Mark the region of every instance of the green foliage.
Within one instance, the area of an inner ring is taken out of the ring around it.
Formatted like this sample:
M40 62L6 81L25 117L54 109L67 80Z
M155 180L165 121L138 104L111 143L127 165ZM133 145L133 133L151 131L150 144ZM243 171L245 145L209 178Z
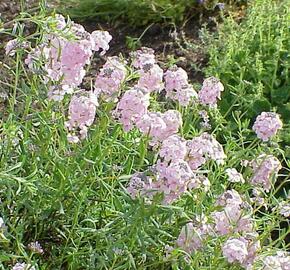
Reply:
M221 106L223 113L228 112L228 118L232 117L230 111L237 110L245 111L247 117L253 119L263 111L275 110L282 116L289 134L290 112L290 79L289 75L290 59L290 8L290 0L279 1L271 0L257 0L252 2L245 17L240 24L231 17L227 17L219 27L218 32L211 35L205 35L205 40L208 46L209 60L209 64L205 71L207 75L214 75L220 78L225 86L225 91L222 98ZM290 144L290 138L286 136L287 130L283 139Z
M147 25L151 23L163 22L174 23L182 22L186 16L192 16L199 13L203 10L208 9L214 9L217 5L219 1L217 0L206 0L202 1L194 0L80 0L70 0L66 1L62 0L60 4L59 12L69 15L73 19L81 21L85 21L93 19L110 22L122 22L134 26L140 26ZM223 2L236 5L242 4L247 2L247 0L228 0Z
M193 5L197 1L193 0L183 0L179 1L169 0L113 0L87 0L81 1L71 0L70 3L71 8L63 11L67 13L73 18L76 18L82 20L86 20L92 18L98 18L109 21L115 21L120 19L132 25L145 25L151 22L159 22L165 19L173 22L182 20L184 15L185 9ZM64 5L68 6L68 3L64 1Z

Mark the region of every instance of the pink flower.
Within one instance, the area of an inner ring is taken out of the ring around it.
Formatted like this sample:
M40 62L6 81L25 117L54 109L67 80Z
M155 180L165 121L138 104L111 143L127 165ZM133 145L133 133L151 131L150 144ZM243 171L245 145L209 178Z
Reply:
M233 205L237 205L239 206L243 204L243 201L240 195L236 190L232 189L233 190L228 190L223 193L218 199L216 202L216 205L221 206Z
M150 103L149 100L149 96L148 94L144 94L143 91L137 88L132 88L124 93L124 94L117 105L117 107L115 113L119 120L122 124L125 131L129 131L133 128L134 124L138 123L147 113L147 109Z
M170 162L168 161L173 161L179 159L184 159L187 151L186 144L185 140L180 137L177 135L171 135L162 142L161 148L159 152L160 157L164 158L165 161Z
M175 66L167 71L165 74L165 82L166 96L174 100L177 100L182 106L186 106L189 104L193 97L197 97L197 95L193 88L188 82L188 77L186 72L182 68L178 68Z
M188 152L188 161L192 169L195 170L202 165L209 159L211 159L215 160L218 164L222 164L226 156L221 145L218 142L213 136L207 133L202 133L200 136L196 137L195 136L192 140L187 142Z
M261 269L266 270L274 270L272 269L279 270L290 270L290 255L285 252L281 251L277 251L277 255L267 256L263 258L263 266L265 266Z
M163 70L156 64L155 64L151 66L144 66L139 72L140 77L137 84L137 88L141 88L148 93L150 93L154 91L159 92L164 88L163 79Z
M242 240L238 238L230 238L230 239L226 241L222 248L223 254L227 259L230 263L236 262L243 263L243 262L246 258L248 255L247 245L246 245L245 241Z
M214 220L216 232L221 235L225 235L234 232L252 232L253 228L253 224L252 220L249 216L244 214L244 203L238 192L234 190L228 190L217 200L216 205L224 207L222 211L216 211L211 214Z
M141 50L137 50L136 52L131 53L131 58L132 56L133 60L132 64L135 68L142 69L147 66L148 67L152 67L155 63L156 62L155 59L154 50L150 48L142 47Z
M66 23L64 17L60 15L56 15L54 19L55 24L48 23L46 29L47 33L44 35L42 44L35 48L29 53L25 62L33 72L45 74L42 76L49 89L48 98L57 101L61 101L66 93L71 94L82 82L86 72L84 67L89 64L94 51L102 50L101 54L104 54L109 47L108 43L112 38L107 31L96 31L91 34L85 31L84 27L73 22ZM43 64L41 68L36 69L41 63Z
M95 88L96 92L102 94L107 98L114 98L114 96L117 96L123 82L124 82L127 73L125 65L121 61L118 57L108 57L108 59L104 66L101 69L99 74L97 75L95 83Z
M214 77L210 77L206 79L205 79L203 83L202 88L198 93L198 96L201 103L205 105L216 106L217 102L217 100L221 98L221 93L224 89L224 87L220 81L216 78Z
M151 112L144 115L136 124L140 131L145 134L153 138L153 143L157 143L178 132L179 128L182 124L182 120L181 115L178 111L173 110L169 110L164 113L156 112Z
M69 142L78 143L79 139L83 139L87 137L88 127L91 126L94 121L96 113L96 106L98 105L97 101L97 97L93 93L89 93L82 89L78 94L73 96L70 102L69 109L69 120L66 122L66 126L70 132L72 132L77 135L68 134L68 138Z
M104 55L109 48L109 44L112 39L112 36L107 31L103 31L97 30L98 31L93 31L90 36L91 38L92 46L92 50L97 51L101 50L102 48L102 52L100 54L100 55Z
M281 164L278 159L273 156L263 154L251 162L252 167L254 172L254 174L250 180L253 185L263 187L264 190L268 192L270 189L274 181L274 179L278 172L281 168Z
M36 242L32 242L28 244L28 250L29 248L32 252L36 253L41 254L44 252L42 247L38 241L34 241Z
M151 186L151 179L144 174L140 173L135 173L131 178L129 184L127 188L127 191L130 195L132 199L135 199L139 193L142 197L143 196L145 195L147 190L150 190Z
M278 130L282 128L282 122L279 117L278 114L271 112L262 112L256 119L256 120L253 126L253 129L256 133L258 138L262 139L263 141L267 141L276 134Z
M240 173L234 168L228 168L227 170L226 168L226 173L228 177L228 180L231 182L238 183L238 182L242 183L246 182L245 181L241 173Z
M285 201L281 201L283 202L280 202L278 207L279 209L280 214L287 218L290 218L290 202L288 201L289 202Z
M203 243L208 234L210 234L211 229L209 225L207 224L205 219L198 224L195 224L191 222L186 224L182 229L176 242L179 247L185 251L190 254L195 251L200 249L203 245Z
M252 269L253 264L256 258L258 250L260 249L260 243L257 239L258 233L251 234L253 235L248 234L243 237L235 238L231 238L227 240L224 244L222 248L224 257L226 257L229 263L239 262L245 269Z
M169 164L159 161L156 166L156 181L152 181L152 190L164 194L164 203L170 203L175 200L179 198L187 189L188 184L194 180L195 176L188 165L184 160L176 160Z

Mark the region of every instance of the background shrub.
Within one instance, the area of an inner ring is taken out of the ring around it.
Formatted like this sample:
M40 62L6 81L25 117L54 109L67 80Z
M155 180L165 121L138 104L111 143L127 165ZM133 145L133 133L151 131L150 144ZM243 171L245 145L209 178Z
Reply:
M133 26L142 26L150 23L163 22L175 23L182 22L186 17L194 15L204 9L213 9L217 6L219 1L215 0L84 0L80 1L78 0L70 0L68 1L61 1L61 12L69 15L73 19L82 20L86 20L94 18L103 21L113 22L120 21ZM247 2L247 0L238 0L236 1L228 0L222 2L238 4Z
M275 110L281 115L284 120L286 127L283 140L286 144L290 143L289 127L290 117L290 90L289 86L290 80L289 76L290 56L289 52L290 48L289 22L290 16L289 7L290 1L257 0L252 2L245 18L242 22L238 23L230 16L225 19L223 24L219 26L218 31L210 35L206 35L206 42L209 55L209 63L204 72L208 75L214 75L220 78L226 87L220 106L222 113L227 114L227 119L232 118L231 112L239 110L243 112L247 118L254 119L260 112L265 111Z

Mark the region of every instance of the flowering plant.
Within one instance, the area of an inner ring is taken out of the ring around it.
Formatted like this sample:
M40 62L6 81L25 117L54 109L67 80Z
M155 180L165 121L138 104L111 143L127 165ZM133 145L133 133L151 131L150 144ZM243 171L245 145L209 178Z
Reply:
M7 186L8 193L1 192L0 240L5 239L8 258L3 265L12 269L70 268L94 269L143 268L154 269L166 266L184 269L189 265L197 269L204 267L231 269L267 269L275 264L276 269L288 270L289 258L285 236L290 231L286 228L277 238L283 243L278 247L267 242L270 235L286 222L289 215L289 204L286 199L276 198L275 193L288 181L279 182L285 168L282 152L274 147L283 125L277 113L265 112L258 116L251 130L248 121L240 125L240 133L228 135L218 106L225 87L220 79L213 77L206 78L200 87L193 87L185 70L175 65L163 70L153 50L149 48L143 48L131 53L129 59L105 54L109 51L112 36L108 32L99 30L89 33L81 26L59 15L52 15L44 24L38 42L14 40L6 43L6 53L10 65L9 70L14 76L14 93L11 97L10 112L14 113L11 120L7 117L5 122L21 121L20 129L3 126L3 151L12 156L4 162L1 178L8 179ZM87 75L96 53L104 64L91 79ZM17 112L16 106L25 95L24 109ZM26 87L19 94L20 80ZM255 137L255 132L258 136L249 143L247 139ZM19 238L18 231L26 233ZM36 100L32 101L31 88Z

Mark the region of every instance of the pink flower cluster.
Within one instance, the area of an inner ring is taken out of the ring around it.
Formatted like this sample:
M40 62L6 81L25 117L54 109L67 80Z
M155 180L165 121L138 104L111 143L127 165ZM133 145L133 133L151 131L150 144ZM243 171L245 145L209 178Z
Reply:
M205 163L206 161L210 159L214 160L219 164L223 164L224 160L226 157L222 147L216 139L210 134L206 133L202 133L199 137L195 137L190 141L187 142L188 152L188 160L190 167L194 170L195 170Z
M144 114L136 124L138 128L143 134L148 135L153 139L153 144L164 140L170 136L177 133L182 124L182 120L181 115L178 111L174 110L169 110L163 113L159 112L149 112L146 114Z
M258 137L264 141L267 141L276 134L278 130L282 128L282 122L279 117L278 114L271 112L262 112L256 119L256 120L253 126L253 130L254 130Z
M27 247L28 247L28 249L35 253L42 254L44 253L43 249L39 242L37 241L29 243Z
M163 70L157 65L153 50L148 48L143 47L130 55L133 57L132 66L138 69L138 73L140 77L137 86L147 92L150 93L154 91L159 92L164 89L163 76ZM189 83L187 73L181 68L174 66L165 72L164 75L166 95L168 97L179 102L183 106L187 106L194 97L197 97L197 94Z
M247 269L251 269L257 254L260 248L260 242L254 239L254 240L246 236L247 237L230 238L224 243L222 249L224 257L226 257L228 261L228 262L233 263L237 262L242 266Z
M228 190L217 200L217 205L224 208L220 211L213 211L212 215L215 225L215 231L220 235L226 235L235 232L253 232L253 224L252 220L249 215L245 214L245 206L243 201L238 192L234 190Z
M125 131L128 131L132 129L135 124L140 122L144 115L147 115L147 110L150 103L149 100L149 94L144 93L141 89L136 88L132 88L124 93L116 107L115 114L118 118L119 120L122 124Z
M80 85L85 75L85 65L89 64L94 51L98 51L102 50L100 54L104 54L109 47L108 44L112 38L108 32L102 31L95 31L91 34L85 31L85 29L80 25L73 23L66 23L64 18L60 14L54 18L58 29L66 29L62 31L54 31L50 29L44 38L44 42L33 50L31 52L26 59L26 63L29 67L33 68L36 59L40 59L44 61L44 67L45 74L43 80L51 85L48 94L49 98L57 101L62 100L64 95L67 93L72 93L76 87Z
M229 237L223 244L222 249L224 257L228 260L229 263L238 263L246 269L252 269L254 263L257 258L258 253L260 249L260 242L258 239L258 233L254 229L254 224L252 218L247 212L252 210L251 206L245 202L237 191L233 190L228 190L219 197L216 203L217 207L223 207L222 211L216 211L212 213L213 220L215 225L214 229L218 235L223 235ZM233 237L230 235L234 235L239 233L240 237Z
M273 184L276 176L278 172L281 168L281 164L277 158L273 156L263 154L259 156L254 160L251 163L252 168L254 172L254 173L251 179L250 178L251 183L255 186L261 186L264 190L268 192Z
M96 113L96 108L98 104L97 97L94 93L90 93L85 91L86 90L81 90L80 92L72 96L69 107L69 119L65 124L69 131L68 137L68 141L73 143L77 143L81 139L87 138L88 127L92 125L94 121Z
M164 203L167 204L172 202L180 197L188 188L190 184L195 187L198 185L197 178L188 165L187 161L181 160L176 160L170 163L162 162L158 161L156 168L156 180L152 182L151 189L159 193L163 193L164 197Z
M118 57L114 56L115 57L108 57L108 59L102 68L101 68L99 73L96 78L95 83L95 91L100 94L103 94L106 98L110 98L111 99L117 96L122 84L125 80L127 71L126 70L125 63L122 62Z
M143 47L135 52L131 53L133 67L135 67L139 76L139 79L137 83L137 87L143 89L144 92L149 93L156 91L156 92L160 92L164 88L163 77L163 71L156 62L154 51L153 49Z
M136 86L144 90L145 92L150 93L156 91L156 92L160 92L164 88L163 79L163 70L156 64L150 65L152 64L148 64L144 66L143 66L141 70L138 71L140 77Z
M202 248L206 239L208 235L212 234L212 229L210 225L206 223L206 217L201 217L203 218L195 223L192 222L188 223L182 228L180 233L176 242L177 246L179 247L185 251L189 254L193 253L193 252Z
M281 251L277 251L277 253L276 255L272 255L266 256L263 258L263 270L274 270L272 269L279 270L290 270L290 254L288 254L285 252Z
M186 71L181 68L175 66L170 69L166 71L164 78L165 78L165 84L166 96L174 100L176 100L183 106L188 106L193 97L197 97L197 93L193 89L192 85L190 85L188 81L188 77Z
M143 173L136 173L131 177L130 182L126 190L130 195L132 199L134 199L138 196L136 195L142 195L143 197L146 193L148 189L149 191L151 187L151 179Z
M160 147L159 152L160 159L154 168L154 173L151 179L150 185L144 186L142 193L144 196L151 189L151 195L156 192L164 194L164 203L170 203L178 199L185 192L192 189L201 188L206 191L209 190L210 184L209 180L203 175L199 173L193 172L188 161L188 156L189 150L186 141L181 137L176 134L173 134L163 140ZM128 185L131 186L131 182L136 180L133 178ZM132 190L130 193L133 194Z
M150 48L144 47L141 48L141 49L131 53L131 57L133 58L132 64L135 68L140 69L142 69L147 66L153 66L156 62L154 52L154 50Z
M221 99L221 93L224 89L224 88L223 84L216 78L214 77L210 77L206 79L205 79L202 86L201 90L198 92L198 96L201 103L205 105L214 106L216 106L218 99Z
M286 202L288 201L283 201L281 202L280 202L278 206L280 214L287 218L290 218L290 201Z
M176 160L184 160L187 153L187 149L186 142L184 139L177 135L171 135L163 141L161 147L159 151L159 156L164 159L165 162L170 162L170 161L174 162Z
M203 110L199 111L199 114L202 119L201 126L202 128L206 129L210 129L211 127L211 125L209 121L209 117L207 111Z
M227 170L226 168L226 173L228 177L228 180L231 182L236 183L241 182L239 183L244 183L245 181L242 174L238 172L235 168L228 168Z

